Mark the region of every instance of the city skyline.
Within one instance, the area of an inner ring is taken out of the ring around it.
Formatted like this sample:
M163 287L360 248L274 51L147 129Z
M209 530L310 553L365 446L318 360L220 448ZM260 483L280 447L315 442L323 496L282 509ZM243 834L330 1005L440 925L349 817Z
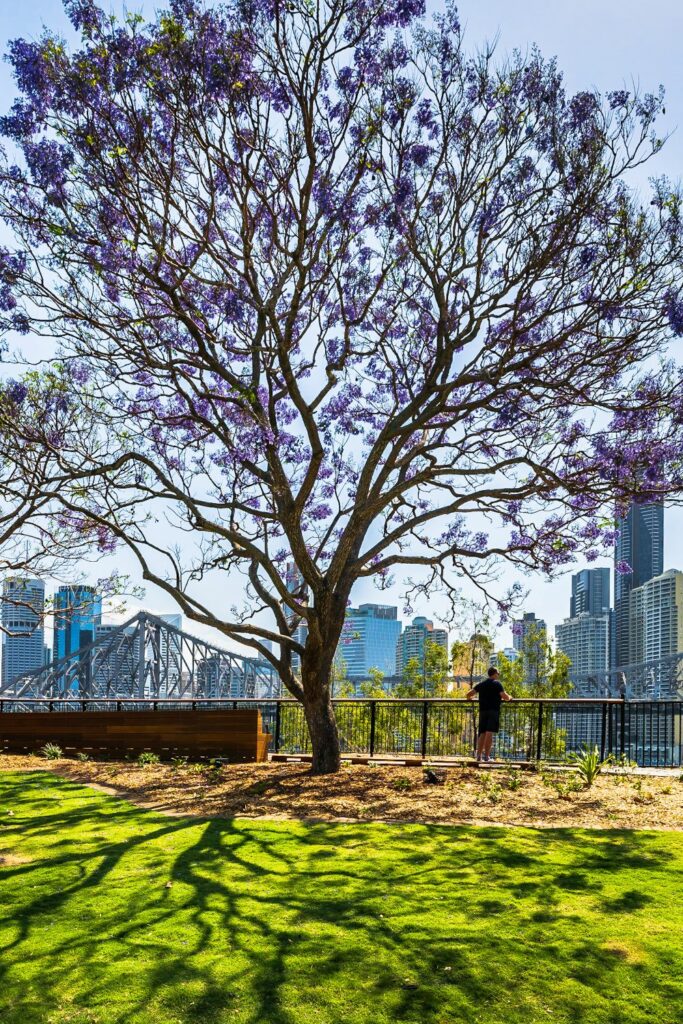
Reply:
M531 600L526 600L505 625L491 631L495 651L500 652L511 647L518 651L521 647L523 630L516 629L516 624L529 620L544 630L548 638L558 650L557 632L567 621L586 613L597 614L597 603L603 611L606 597L609 614L615 617L616 594L621 581L629 575L615 572L615 564L623 559L625 541L623 536L617 540L613 553L611 570L608 566L575 567L552 584L557 591L562 587L560 600L564 603L564 613L558 622L537 618ZM172 623L183 618L180 613L156 610L143 602L130 602L124 609L120 607L108 613L109 621L101 624L115 626L122 623L140 610L156 614ZM659 505L638 507L638 514L642 519L643 509L655 508L661 517L657 530L658 553L654 557L654 561L644 573L640 568L633 579L647 581L652 578L649 573L663 564L662 556L668 532L664 527L666 508ZM402 633L403 621L398 604L381 603L376 600L363 602L350 607L347 614L351 617L361 609L383 609L396 614L387 616L398 626L399 638ZM467 639L463 632L454 630L453 624L435 614L426 608L427 615L404 615L406 619L430 621L439 628L443 627L450 641L457 638ZM41 629L46 642L52 634L52 642L47 644L55 661L55 630L48 613ZM302 579L291 562L287 567L286 584L289 588L295 589L302 585ZM86 584L60 584L55 589L55 594L79 587L91 592L94 588ZM612 640L612 649L608 658L608 665L613 667L617 664L614 659L614 637L616 630L613 623L610 628ZM368 662L365 668L377 668L389 675L393 674L384 666ZM296 632L301 641L305 641L306 625L301 623ZM188 629L200 637L202 633L190 619L187 624ZM658 577L676 571L676 566L656 573ZM236 648L223 638L223 643L228 650ZM370 593L377 599L382 592L375 590ZM210 639L215 641L215 631L208 631ZM102 622L102 614L107 615L100 606L99 621ZM59 610L55 601L55 616ZM46 584L43 580L43 596ZM347 629L347 644L350 633ZM629 593L636 587L629 587ZM348 670L349 675L357 674Z

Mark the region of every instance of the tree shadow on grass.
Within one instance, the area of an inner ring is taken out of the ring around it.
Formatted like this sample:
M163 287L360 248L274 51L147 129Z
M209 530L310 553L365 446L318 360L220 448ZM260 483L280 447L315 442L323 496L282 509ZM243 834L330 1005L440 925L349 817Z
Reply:
M13 992L14 1007L5 1024L45 1024L47 1010L21 993L20 977L28 991L38 978L45 991L66 992L97 1021L124 1022L179 1020L184 1024L298 1024L313 1007L328 1021L467 1019L476 1007L484 1022L489 1008L510 997L511 980L520 963L540 978L573 978L599 999L614 986L615 954L584 938L594 915L634 915L649 902L633 884L633 872L661 871L670 864L670 854L650 837L636 833L581 833L415 826L337 825L167 818L59 779L46 786L44 781L2 781L2 805L17 804L17 821L3 818L0 845L13 839L42 850L38 861L0 869L0 883L11 895L12 934L0 962L0 992ZM591 1020L579 998L566 1020ZM624 875L623 891L614 892L614 878ZM0 929L10 927L0 904ZM648 982L657 989L655 969Z

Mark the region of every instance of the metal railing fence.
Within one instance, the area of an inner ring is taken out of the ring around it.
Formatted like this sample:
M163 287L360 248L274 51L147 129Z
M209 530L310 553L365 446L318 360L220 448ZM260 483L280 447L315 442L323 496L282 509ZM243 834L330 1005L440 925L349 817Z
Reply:
M495 739L494 756L500 760L562 762L583 747L598 747L602 757L624 758L645 767L675 767L683 765L683 701L627 701L612 699L566 699L518 699L502 705L500 731ZM359 699L336 699L334 703L343 753L373 756L418 756L424 758L471 757L476 743L477 705L460 699ZM199 699L193 700L133 699L57 699L0 697L0 750L2 746L2 715L17 712L103 711L160 710L259 707L264 729L272 735L271 752L306 755L312 748L301 705L291 699Z

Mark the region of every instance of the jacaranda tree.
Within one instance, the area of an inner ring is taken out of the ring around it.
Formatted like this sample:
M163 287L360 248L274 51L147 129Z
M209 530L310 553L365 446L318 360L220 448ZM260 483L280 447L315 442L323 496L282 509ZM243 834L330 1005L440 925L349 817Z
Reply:
M173 597L188 616L254 648L277 667L289 691L302 702L312 738L314 772L336 771L340 749L330 695L330 669L353 586L362 579L405 581L407 597L471 579L494 595L499 561L551 573L583 553L590 561L614 542L614 507L675 492L680 488L683 393L670 342L683 333L681 195L661 179L641 203L628 176L663 144L654 127L662 95L566 93L557 67L534 51L501 61L490 50L467 54L453 6L427 20L421 0L229 0L223 5L176 0L149 24L136 14L114 19L89 0L65 0L81 42L71 51L55 34L9 44L19 97L1 122L6 152L0 171L0 213L14 241L0 252L0 310L6 330L51 338L51 364L4 381L0 403L5 452L1 482L8 537L28 534L47 556L73 545L129 546L145 577ZM208 573L224 574L226 600L209 606L199 584ZM178 551L155 524L164 516L186 533ZM245 603L230 611L230 583L240 571L246 578Z

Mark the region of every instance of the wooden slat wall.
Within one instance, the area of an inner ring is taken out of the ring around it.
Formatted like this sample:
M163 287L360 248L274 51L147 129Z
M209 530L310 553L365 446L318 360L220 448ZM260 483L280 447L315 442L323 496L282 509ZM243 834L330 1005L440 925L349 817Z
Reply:
M9 712L0 714L0 750L15 752L36 751L47 742L57 743L67 754L78 751L114 754L138 753L148 749L160 755L221 756L233 761L266 761L270 736L263 732L260 712L256 709L232 710L198 710L54 712Z

